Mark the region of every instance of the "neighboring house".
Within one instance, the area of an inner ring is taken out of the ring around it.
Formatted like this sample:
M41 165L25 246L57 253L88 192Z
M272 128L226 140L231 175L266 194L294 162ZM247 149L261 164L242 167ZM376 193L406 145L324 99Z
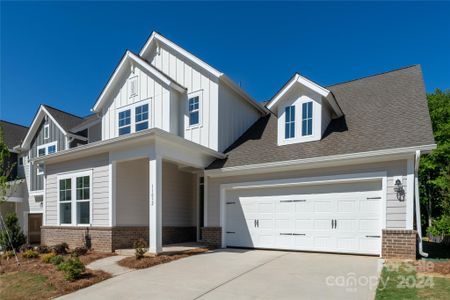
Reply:
M266 105L257 102L224 74L157 33L153 33L139 54L126 52L92 108L93 115L67 126L46 106L41 107L22 145L22 150L34 149L30 155L31 169L44 174L35 184L43 198L42 244L68 242L70 246L81 246L88 238L94 249L105 251L131 247L136 238L145 238L149 243L149 252L161 252L163 244L200 240L219 247L267 248L379 255L386 257L415 257L417 233L414 224L420 222L417 175L420 154L435 148L420 66L414 66L326 87L321 86L296 73ZM46 143L40 139L46 120L58 124L59 133ZM54 152L50 147L55 140L58 144Z

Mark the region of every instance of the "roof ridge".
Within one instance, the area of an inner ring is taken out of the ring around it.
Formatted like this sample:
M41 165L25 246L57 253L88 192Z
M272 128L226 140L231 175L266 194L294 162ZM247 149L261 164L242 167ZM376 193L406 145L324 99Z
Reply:
M420 64L413 64L415 65L411 65L394 69L387 71L382 72L374 74L361 77L354 79L341 82L325 86L325 88L333 87L334 86L341 85L349 83L356 81L365 79L382 75L399 71L404 70L409 68L413 68L419 66L420 68Z
M1 119L0 118L0 122L9 123L9 124L19 126L27 129L30 127L16 123L9 121Z
M46 104L41 104L45 107L58 111L77 118L82 119L84 118L82 117L81 117L72 113L68 112L62 110Z

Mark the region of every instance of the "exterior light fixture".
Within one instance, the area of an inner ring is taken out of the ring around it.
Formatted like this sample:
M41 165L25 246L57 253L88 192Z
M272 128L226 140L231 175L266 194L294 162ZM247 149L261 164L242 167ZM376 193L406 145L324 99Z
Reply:
M396 193L397 200L402 201L406 200L405 199L405 191L403 187L402 183L400 179L398 179L395 181L395 185L394 190Z

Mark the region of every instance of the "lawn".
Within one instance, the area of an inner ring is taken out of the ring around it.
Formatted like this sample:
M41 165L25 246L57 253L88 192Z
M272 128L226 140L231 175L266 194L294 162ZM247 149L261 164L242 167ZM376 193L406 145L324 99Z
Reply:
M416 262L394 261L387 261L382 272L376 296L376 300L387 299L394 299L398 300L405 299L450 299L450 261L446 260L442 261L436 260L421 260Z
M0 259L0 300L25 299L48 299L57 297L97 283L111 277L110 274L100 271L86 270L79 279L72 281L67 281L64 277L63 272L57 270L56 266L47 263L43 263L40 258L27 259L20 256L19 254L20 266L18 266L13 258L9 259ZM86 255L80 256L80 260L85 264L113 254L90 252Z

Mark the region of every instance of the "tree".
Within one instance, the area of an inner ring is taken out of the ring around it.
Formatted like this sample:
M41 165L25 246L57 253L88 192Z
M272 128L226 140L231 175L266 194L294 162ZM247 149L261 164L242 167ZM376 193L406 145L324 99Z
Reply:
M426 213L427 227L433 226L433 219L441 220L450 218L450 91L442 91L436 88L435 92L427 95L428 103L432 125L434 137L438 147L429 154L424 155L421 160L419 172L421 205L425 208L422 212Z
M19 247L26 243L26 238L22 231L18 221L18 219L15 213L11 213L6 216L5 221L6 226L0 233L0 247L4 250L13 250L19 249Z

